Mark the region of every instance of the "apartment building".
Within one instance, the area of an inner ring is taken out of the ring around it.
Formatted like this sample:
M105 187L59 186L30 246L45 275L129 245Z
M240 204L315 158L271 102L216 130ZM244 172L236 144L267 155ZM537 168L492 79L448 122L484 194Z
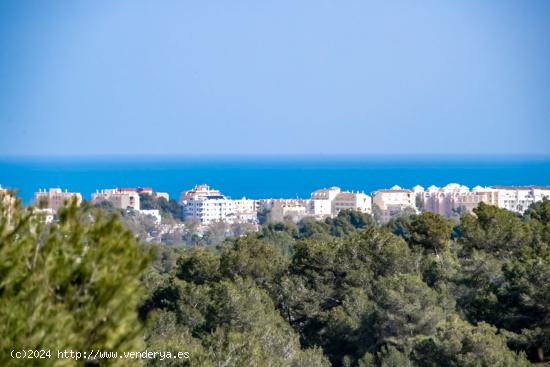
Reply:
M310 215L310 207L311 203L310 200L298 199L275 199L271 201L270 211L270 220L277 222L281 222L287 219L297 222L306 217Z
M319 189L311 193L310 210L310 215L317 217L322 217L331 216L333 213L333 201L336 197L342 190L338 187L331 187L329 188Z
M541 201L545 198L550 199L550 186L492 186L491 188L497 192L497 206L517 213L523 213L532 204L536 202Z
M115 188L113 189L106 189L98 191L92 194L92 204L97 204L103 202L110 202L114 208L121 209L127 209L140 210L140 199L138 190L135 188Z
M337 215L341 210L350 209L355 209L367 213L371 213L371 197L363 193L343 191L338 187L334 186L329 188L319 189L313 192L312 191L309 209L310 214L315 217L324 217Z
M372 213L371 201L372 203L371 197L363 193L355 192L340 192L336 196L332 202L332 214L336 215L342 210L351 209L360 211L364 213Z
M183 215L184 219L193 219L198 221L204 225L219 221L228 222L236 221L236 213L235 202L222 194L219 190L211 189L208 185L204 184L195 186L193 189L182 192L180 203L182 205Z
M34 193L34 202L36 207L40 209L51 209L54 214L68 202L76 198L77 205L80 205L82 201L82 195L77 192L68 192L67 190L63 191L59 188L50 188L49 190L43 189L39 189L39 192Z
M239 222L247 222L256 223L258 217L257 215L256 200L249 199L242 197L244 198L234 200L235 216L235 220Z
M455 183L451 183L443 187L430 186L426 191L422 191L417 188L413 189L422 210L432 212L447 217L464 212L470 212L482 202L491 205L497 205L497 200L498 194L495 190L478 186L471 190L466 186Z
M410 190L404 189L396 185L389 189L385 189L379 190L374 193L372 202L381 210L381 220L385 222L389 220L392 217L397 215L405 210L409 209L413 211L417 211L415 193Z

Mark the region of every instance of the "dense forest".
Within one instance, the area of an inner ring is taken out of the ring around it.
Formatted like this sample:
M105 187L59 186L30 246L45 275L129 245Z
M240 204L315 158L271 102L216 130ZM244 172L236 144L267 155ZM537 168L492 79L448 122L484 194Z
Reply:
M69 206L61 211L56 222L48 225L30 208L22 208L19 201L0 199L0 365L29 365L28 361L10 359L10 349L21 348L187 351L191 357L181 360L142 360L144 365L228 366L525 366L550 360L550 200L536 203L522 216L485 204L453 221L431 213L403 215L385 224L377 224L369 215L348 210L323 221L307 219L297 223L265 223L258 232L230 238L215 246L180 247L143 244L116 215L98 208ZM137 361L85 361L92 365L135 365ZM73 365L74 361L33 360L33 365Z

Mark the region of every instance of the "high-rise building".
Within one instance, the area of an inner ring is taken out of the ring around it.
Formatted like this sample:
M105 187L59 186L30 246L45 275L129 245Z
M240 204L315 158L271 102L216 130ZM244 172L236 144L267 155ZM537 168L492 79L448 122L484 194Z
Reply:
M183 215L184 219L194 219L205 225L215 222L235 222L237 216L236 211L235 202L222 194L219 190L212 189L206 184L194 186L193 189L182 192L180 204L182 205Z

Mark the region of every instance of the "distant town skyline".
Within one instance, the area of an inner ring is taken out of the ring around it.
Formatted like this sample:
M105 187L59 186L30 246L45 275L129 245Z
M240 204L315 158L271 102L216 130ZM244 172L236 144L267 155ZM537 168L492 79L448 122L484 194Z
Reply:
M145 155L396 154L550 154L550 2L544 1L394 1L390 2L278 1L186 2L107 1L79 2L4 1L0 7L0 156L25 155Z

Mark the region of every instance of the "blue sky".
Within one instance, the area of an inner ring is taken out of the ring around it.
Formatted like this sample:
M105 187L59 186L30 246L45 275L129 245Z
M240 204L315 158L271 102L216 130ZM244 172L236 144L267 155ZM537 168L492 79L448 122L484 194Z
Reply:
M13 1L0 2L0 155L247 154L550 154L550 1L541 1L222 1Z

